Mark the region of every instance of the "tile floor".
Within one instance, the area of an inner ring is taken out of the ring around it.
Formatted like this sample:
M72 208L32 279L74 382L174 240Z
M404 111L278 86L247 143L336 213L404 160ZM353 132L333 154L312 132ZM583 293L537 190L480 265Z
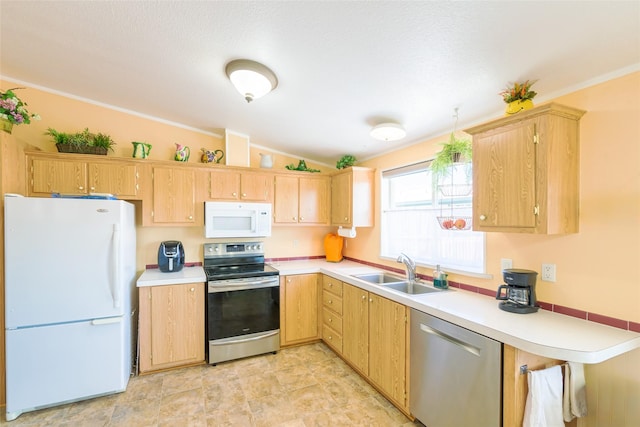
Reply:
M319 426L420 426L409 420L322 343L283 349L277 353L223 363L213 366L206 365L135 377L130 380L127 392L22 414L15 421L5 422L3 412L0 426L129 426L277 426L296 427Z

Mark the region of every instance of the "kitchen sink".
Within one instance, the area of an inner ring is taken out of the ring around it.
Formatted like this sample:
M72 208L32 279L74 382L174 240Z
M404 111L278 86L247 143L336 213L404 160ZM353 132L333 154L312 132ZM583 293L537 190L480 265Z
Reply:
M405 278L387 273L382 272L380 273L374 273L355 275L353 277L375 284L380 284L399 283L407 281Z
M405 293L410 294L421 294L439 292L443 290L436 288L418 283L411 283L407 281L402 282L385 284L384 287L392 289Z

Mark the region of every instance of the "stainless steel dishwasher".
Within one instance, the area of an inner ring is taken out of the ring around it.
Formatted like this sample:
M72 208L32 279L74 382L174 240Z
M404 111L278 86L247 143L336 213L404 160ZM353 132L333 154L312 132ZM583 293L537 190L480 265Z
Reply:
M502 416L502 346L499 342L417 310L411 309L410 358L410 410L415 417L428 427L500 427Z

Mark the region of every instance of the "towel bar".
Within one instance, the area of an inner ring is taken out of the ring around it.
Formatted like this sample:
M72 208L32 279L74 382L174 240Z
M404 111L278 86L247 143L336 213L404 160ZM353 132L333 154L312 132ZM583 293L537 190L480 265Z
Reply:
M528 365L524 364L526 365L521 365L519 369L521 375L527 374L529 372ZM561 364L557 366L559 366L563 367L563 366L567 365L567 362L565 362Z

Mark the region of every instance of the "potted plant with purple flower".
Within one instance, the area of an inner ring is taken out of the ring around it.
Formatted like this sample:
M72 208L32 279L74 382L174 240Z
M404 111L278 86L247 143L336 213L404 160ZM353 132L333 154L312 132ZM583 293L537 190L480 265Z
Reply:
M23 101L15 95L14 91L23 88L13 88L6 91L0 91L0 128L6 132L11 133L13 125L27 124L31 123L31 119L40 120L40 116L37 114L32 114L27 111L27 103Z

